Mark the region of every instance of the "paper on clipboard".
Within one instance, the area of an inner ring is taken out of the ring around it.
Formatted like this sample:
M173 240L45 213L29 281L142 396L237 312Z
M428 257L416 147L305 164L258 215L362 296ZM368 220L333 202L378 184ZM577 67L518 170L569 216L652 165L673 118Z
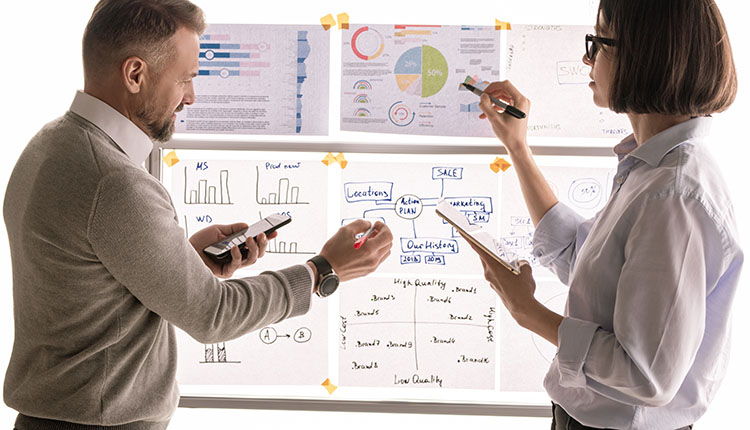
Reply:
M515 264L507 261L503 258L508 256L503 244L497 240L489 233L485 231L478 226L470 224L464 215L444 199L439 199L437 206L436 213L455 228L464 234L471 241L500 263L511 271L516 274L520 273Z

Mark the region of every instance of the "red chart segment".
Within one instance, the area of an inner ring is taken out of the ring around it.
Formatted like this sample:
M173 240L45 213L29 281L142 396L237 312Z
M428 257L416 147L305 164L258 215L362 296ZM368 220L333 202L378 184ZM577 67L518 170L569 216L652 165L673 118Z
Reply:
M409 125L413 122L416 115L409 106L405 104L401 101L397 101L390 107L389 112L389 118L391 122L395 125L400 127L404 127Z
M351 47L354 54L359 58L366 61L374 59L380 56L384 50L384 37L376 30L365 26L358 29L353 35L351 41Z

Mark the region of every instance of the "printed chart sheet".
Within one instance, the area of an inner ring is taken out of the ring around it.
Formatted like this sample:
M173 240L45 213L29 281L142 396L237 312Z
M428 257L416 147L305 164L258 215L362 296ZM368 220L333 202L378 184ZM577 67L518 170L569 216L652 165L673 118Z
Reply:
M210 25L200 40L199 74L194 80L196 102L179 113L176 122L176 131L183 133L294 135L328 135L329 64L330 36L319 26L247 25Z
M532 103L528 126L529 136L561 137L622 138L632 132L627 116L615 114L608 109L597 107L593 101L593 91L589 88L591 68L582 62L585 49L585 34L593 32L593 28L588 26L542 25L514 25L508 33L506 67L507 77Z
M493 81L498 79L501 50L500 33L493 27L386 25L353 25L342 33L341 130L354 131L427 135L493 137L492 130L486 121L479 119L478 97L458 87L468 77L476 81Z

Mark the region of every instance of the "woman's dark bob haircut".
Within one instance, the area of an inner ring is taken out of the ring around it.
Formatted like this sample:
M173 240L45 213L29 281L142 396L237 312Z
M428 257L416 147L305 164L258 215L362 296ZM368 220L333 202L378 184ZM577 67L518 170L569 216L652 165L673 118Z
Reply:
M606 47L600 55L609 55L613 62L613 76L609 104L613 111L621 113L705 116L726 110L734 101L737 90L737 80L731 48L724 21L714 0L601 0L599 7L600 19L597 23L597 34L616 39L616 47ZM605 27L599 26L603 19Z

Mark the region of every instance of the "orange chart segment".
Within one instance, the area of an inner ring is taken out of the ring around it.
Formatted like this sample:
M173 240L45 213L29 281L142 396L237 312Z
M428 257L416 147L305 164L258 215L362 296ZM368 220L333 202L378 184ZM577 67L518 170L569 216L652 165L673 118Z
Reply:
M401 74L396 76L397 84L401 91L411 94L421 95L421 74Z

